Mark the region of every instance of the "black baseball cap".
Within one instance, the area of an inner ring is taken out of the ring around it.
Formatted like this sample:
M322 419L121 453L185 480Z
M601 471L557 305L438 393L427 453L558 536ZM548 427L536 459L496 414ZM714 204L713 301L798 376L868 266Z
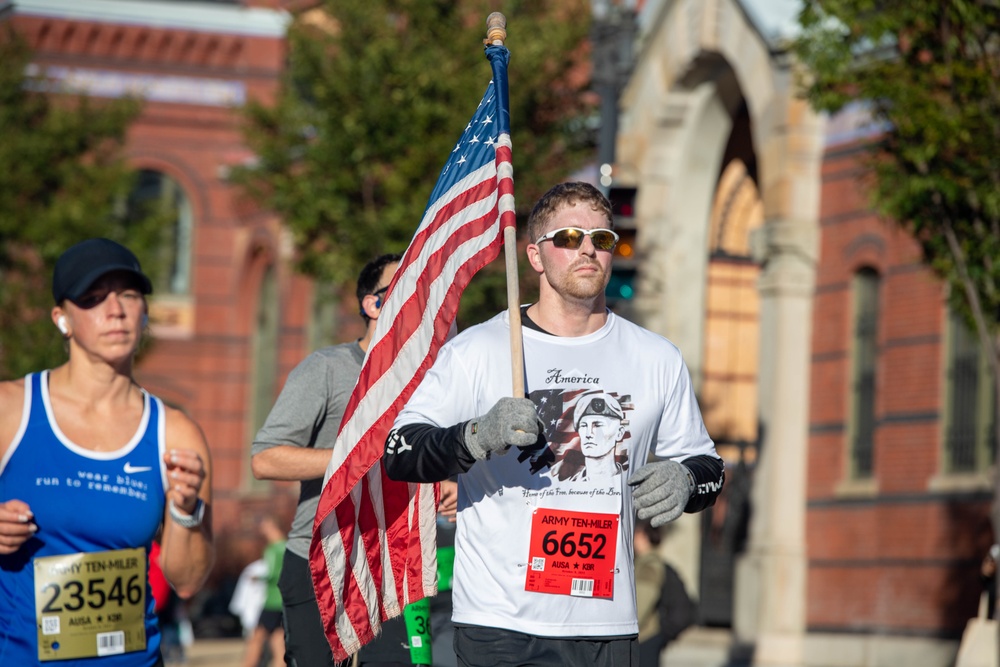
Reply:
M73 301L80 298L99 278L108 273L118 271L129 273L135 277L140 291L145 295L153 292L151 281L142 271L139 261L129 249L114 241L103 238L93 238L78 243L63 252L56 262L53 274L52 291L55 302L59 303L67 299Z

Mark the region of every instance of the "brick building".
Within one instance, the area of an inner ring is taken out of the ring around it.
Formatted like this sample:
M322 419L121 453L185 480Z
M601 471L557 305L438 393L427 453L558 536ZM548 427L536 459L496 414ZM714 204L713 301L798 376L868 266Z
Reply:
M851 108L830 123L822 169L821 242L814 307L808 483L809 627L817 631L879 633L956 639L975 610L979 594L978 565L991 543L989 507L992 496L993 388L974 333L948 310L946 289L922 262L919 245L894 223L878 218L870 209L861 185L861 159L867 146L863 118Z
M146 99L140 116L130 128L125 149L128 161L141 175L132 199L147 202L166 201L176 212L171 235L170 274L150 297L152 344L139 361L136 379L153 393L188 412L202 426L212 451L214 468L214 522L219 550L215 579L234 577L245 564L258 557L263 543L255 527L264 511L290 519L297 497L297 485L255 481L249 469L249 446L290 369L316 346L333 340L338 307L292 268L291 240L274 216L258 209L227 181L228 168L251 157L242 136L239 106L249 99L273 100L285 60L285 32L294 3L262 0L199 2L160 0L8 0L0 3L0 20L11 23L34 49L34 66L58 83L100 98L139 93ZM338 336L360 333L360 325L347 315Z

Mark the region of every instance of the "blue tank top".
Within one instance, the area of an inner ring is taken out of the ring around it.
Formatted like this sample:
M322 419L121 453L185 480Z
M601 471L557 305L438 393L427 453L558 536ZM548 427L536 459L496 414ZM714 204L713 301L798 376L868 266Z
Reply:
M18 498L30 505L38 531L13 554L0 556L0 665L38 665L38 625L35 606L35 559L49 556L142 548L144 561L163 518L167 483L164 453L164 415L161 401L143 390L144 408L140 426L131 440L117 451L94 452L76 445L61 432L52 413L48 389L48 371L25 376L25 404L19 429L0 466L0 502ZM61 660L43 663L63 667L68 665L135 666L155 665L160 655L160 638L148 576L147 561L145 596L145 650L78 660ZM110 608L81 587L80 595L66 607L81 606L81 612L94 612L79 622L90 623L101 619L100 613ZM129 591L137 600L140 587ZM114 581L113 575L101 582Z

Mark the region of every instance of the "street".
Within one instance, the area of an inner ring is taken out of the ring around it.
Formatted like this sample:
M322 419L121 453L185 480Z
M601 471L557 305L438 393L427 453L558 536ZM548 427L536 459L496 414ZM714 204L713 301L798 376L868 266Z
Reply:
M678 643L670 646L664 654L660 664L674 667L741 667L747 663L730 655L731 634L726 630L702 628L695 627L686 632ZM185 665L189 667L240 667L243 653L243 640L239 638L226 638L224 639L196 639L188 651Z
M192 667L239 667L242 661L244 642L243 638L227 638L223 639L196 639L187 652L187 661L182 664Z

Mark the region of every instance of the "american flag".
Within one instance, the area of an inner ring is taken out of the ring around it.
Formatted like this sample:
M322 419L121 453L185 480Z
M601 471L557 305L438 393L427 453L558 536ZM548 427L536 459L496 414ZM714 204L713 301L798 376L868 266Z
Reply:
M494 75L478 108L444 166L418 228L392 280L358 382L349 401L325 479L314 524L309 563L326 635L336 660L345 660L378 634L382 622L399 615L405 605L436 593L436 486L390 481L381 464L384 443L395 417L420 382L452 328L462 292L476 272L499 255L504 229L515 225L507 85L508 49L497 44L486 49Z

